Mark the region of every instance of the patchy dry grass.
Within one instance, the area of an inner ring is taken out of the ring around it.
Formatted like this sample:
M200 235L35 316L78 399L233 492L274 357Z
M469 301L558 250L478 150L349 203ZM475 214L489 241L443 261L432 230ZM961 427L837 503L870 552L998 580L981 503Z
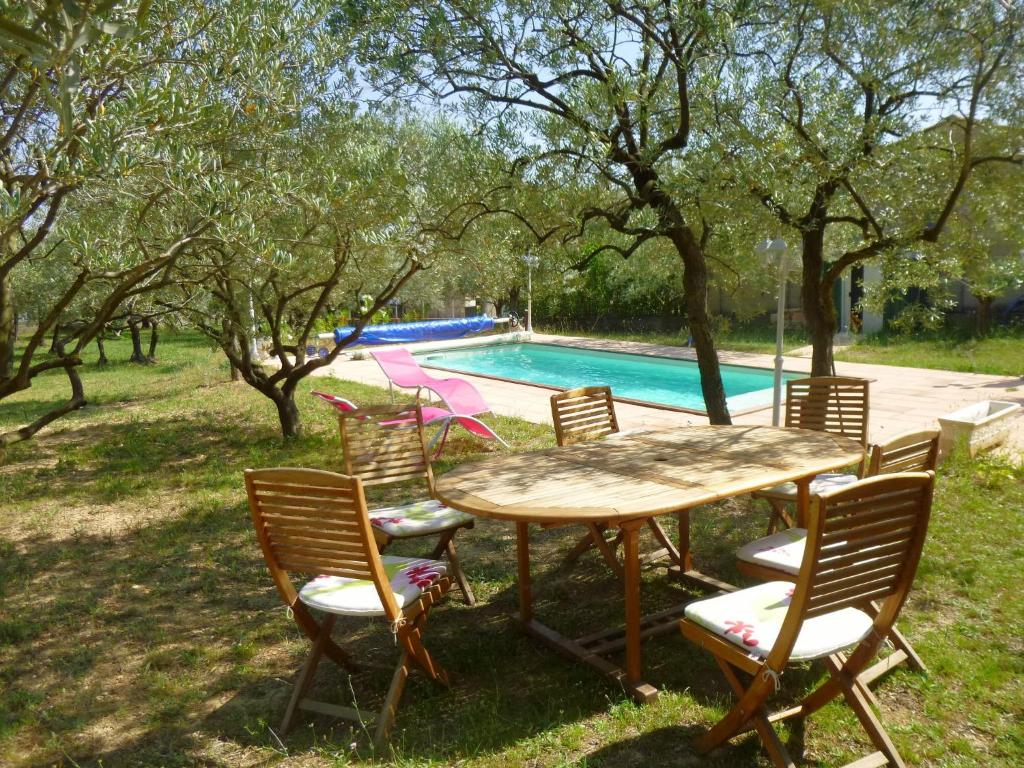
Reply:
M743 766L767 764L753 737L702 759L689 748L690 739L722 713L729 697L710 659L675 635L656 639L644 649L649 675L666 691L656 706L641 708L588 669L565 661L516 631L507 618L515 603L512 530L486 520L461 538L461 552L481 604L473 610L452 599L434 613L426 640L456 680L450 691L413 677L403 702L389 754L372 755L366 735L328 718L309 717L283 743L274 732L306 645L284 613L259 556L241 489L241 470L248 466L293 465L338 468L339 450L334 419L301 394L306 437L284 446L278 437L272 406L247 386L229 384L218 356L186 336L164 345L159 366L86 368L86 388L95 403L29 444L14 447L0 470L0 764L7 766L346 766L388 761L401 766ZM1010 766L1023 764L1024 605L1018 586L1024 551L1024 469L992 460L948 465L942 473L927 553L902 626L932 669L928 676L898 670L877 688L894 738L908 760L916 764ZM616 620L618 583L592 554L569 572L557 565L575 530L539 534L538 613L563 630L581 633ZM374 705L382 698L395 650L384 627L353 619L340 624L339 636L367 666L351 679L327 665L316 683L323 698ZM733 580L731 550L763 530L764 510L736 500L697 513L695 535L702 567ZM850 759L865 746L850 711L832 704L796 735L808 765L828 766ZM0 423L17 423L62 396L60 378L45 379L0 412ZM664 607L689 595L652 567L645 571L645 609ZM550 429L500 418L496 426L521 451L552 443ZM466 437L456 437L438 471L492 450ZM386 392L319 379L315 384L364 402L385 401ZM813 666L787 674L782 697L793 697L820 676ZM112 357L128 357L124 341L109 344Z

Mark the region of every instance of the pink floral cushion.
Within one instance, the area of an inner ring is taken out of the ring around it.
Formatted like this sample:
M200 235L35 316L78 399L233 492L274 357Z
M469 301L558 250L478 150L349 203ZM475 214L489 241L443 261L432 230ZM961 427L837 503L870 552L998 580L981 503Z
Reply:
M452 509L435 500L425 500L407 504L371 510L369 514L371 525L394 538L401 538L427 535L463 525L474 520L472 515Z
M305 584L299 594L299 599L309 607L341 615L375 616L384 614L384 609L373 581L334 576L320 576ZM446 565L442 562L421 558L409 558L394 556L381 556L382 563L399 609L417 600L422 592L446 574Z
M766 537L760 538L741 547L736 551L737 558L741 560L794 575L798 574L805 550L807 531L801 528L791 528Z
M822 473L814 477L810 484L810 494L817 494L823 493L851 484L859 479L856 474L842 473ZM769 496L785 500L797 501L797 488L795 483L788 482L773 487L760 490L756 492L758 496Z
M792 582L774 581L692 603L685 608L685 617L691 621L735 644L754 657L766 658L777 639L790 604L794 586ZM873 621L865 612L852 608L845 608L838 611L808 619L803 624L790 657L791 661L804 661L820 658L854 646L869 634Z

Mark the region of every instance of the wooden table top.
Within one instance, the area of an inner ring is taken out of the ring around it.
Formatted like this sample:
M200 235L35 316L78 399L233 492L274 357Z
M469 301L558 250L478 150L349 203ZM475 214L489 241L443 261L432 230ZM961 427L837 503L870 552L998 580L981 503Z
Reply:
M723 426L701 425L666 430L648 431L605 440L508 456L504 455L459 466L436 480L436 495L444 504L482 517L535 523L604 522L611 524L678 511L860 462L863 454L862 445L852 439L817 431L759 426Z

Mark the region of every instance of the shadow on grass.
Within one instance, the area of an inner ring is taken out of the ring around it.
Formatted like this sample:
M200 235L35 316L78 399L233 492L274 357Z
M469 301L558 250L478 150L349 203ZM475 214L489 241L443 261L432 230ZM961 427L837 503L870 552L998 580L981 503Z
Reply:
M305 466L336 469L341 465L336 422L330 415L304 404L307 432L303 439L283 444L271 415L246 421L246 409L267 409L263 398L247 390L227 386L196 392L168 413L74 427L35 442L32 453L50 454L53 465L25 462L0 475L0 494L16 500L26 519L0 541L0 758L16 765L250 765L276 760L282 753L373 761L366 736L331 718L309 716L283 741L274 733L308 643L286 616L258 551L239 477L243 466ZM514 531L509 524L483 520L459 538L460 554L481 604L470 610L454 595L433 613L424 640L454 679L449 691L414 675L401 704L388 758L451 763L465 757L516 754L539 742L559 741L620 709L641 718L625 694L585 665L569 662L521 633L508 618L516 604ZM622 623L621 585L593 552L569 571L560 562L582 529L569 528L538 533L532 542L537 616L570 636ZM398 651L382 623L345 619L335 636L366 668L350 678L329 664L320 667L315 694L328 701L378 708ZM763 525L764 514L736 501L693 515L699 565L732 581L732 550ZM684 691L697 679L708 680L711 699L727 695L710 660L674 633L645 644L645 675L665 691ZM644 571L643 609L655 611L696 596L663 578L660 567ZM454 436L439 469L495 450L466 436ZM550 430L510 422L518 449L550 444ZM394 553L420 556L430 545L403 543ZM378 502L412 494L406 486L375 496ZM231 402L231 429L222 414L224 402ZM646 533L643 549L656 548Z
M37 535L4 550L1 571L6 618L0 625L0 637L5 643L0 735L33 733L49 743L29 765L51 765L63 755L82 765L235 765L278 752L344 754L355 741L357 758L372 759L367 737L328 717L307 717L282 743L274 732L308 644L285 615L261 559L240 489L229 498L191 506L172 519L154 522L116 536L77 535L61 541ZM513 527L481 520L476 529L460 537L462 557L482 603L475 609L462 605L455 594L432 614L424 639L452 676L455 686L449 691L414 675L403 699L391 747L398 757L444 761L505 750L628 703L627 696L587 667L566 660L521 634L507 618L515 606ZM580 531L567 529L536 536L537 614L568 634L579 634L621 622L620 585L597 557L588 554L571 572L560 565L561 556ZM348 704L353 690L360 705L372 710L380 705L398 651L382 623L352 619L339 624L335 637L368 667L350 678L327 662L319 672L315 691L326 700ZM658 685L677 691L716 673L709 661L674 634L645 644L645 670ZM659 568L645 571L644 610L669 606L693 595L663 579ZM725 691L714 681L711 695L721 697ZM422 554L406 544L397 554Z

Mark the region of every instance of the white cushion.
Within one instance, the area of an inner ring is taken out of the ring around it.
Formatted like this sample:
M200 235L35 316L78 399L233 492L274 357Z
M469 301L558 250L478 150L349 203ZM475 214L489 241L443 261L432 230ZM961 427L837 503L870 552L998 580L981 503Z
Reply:
M686 618L733 643L752 656L763 659L767 656L776 640L788 610L795 585L791 582L774 581L692 603L685 608ZM854 646L868 634L873 620L864 612L854 608L845 608L828 614L807 619L801 628L790 657L793 662L820 658Z
M375 616L384 614L384 609L373 581L335 576L319 576L306 584L299 593L300 600L309 607L341 615ZM382 556L381 560L397 604L400 609L418 599L422 592L446 574L446 565L438 561L421 558L409 558L394 556Z
M795 575L798 574L804 553L807 534L806 529L792 528L758 539L739 548L735 553L738 559Z
M400 538L427 535L463 525L474 520L472 515L452 509L435 500L424 500L401 505L371 510L369 516L372 525L391 537Z
M817 494L823 493L855 482L859 479L857 475L845 473L822 473L814 477L810 484L810 494ZM797 501L797 488L795 483L788 482L769 488L760 490L755 493L760 496L770 496L786 500Z

